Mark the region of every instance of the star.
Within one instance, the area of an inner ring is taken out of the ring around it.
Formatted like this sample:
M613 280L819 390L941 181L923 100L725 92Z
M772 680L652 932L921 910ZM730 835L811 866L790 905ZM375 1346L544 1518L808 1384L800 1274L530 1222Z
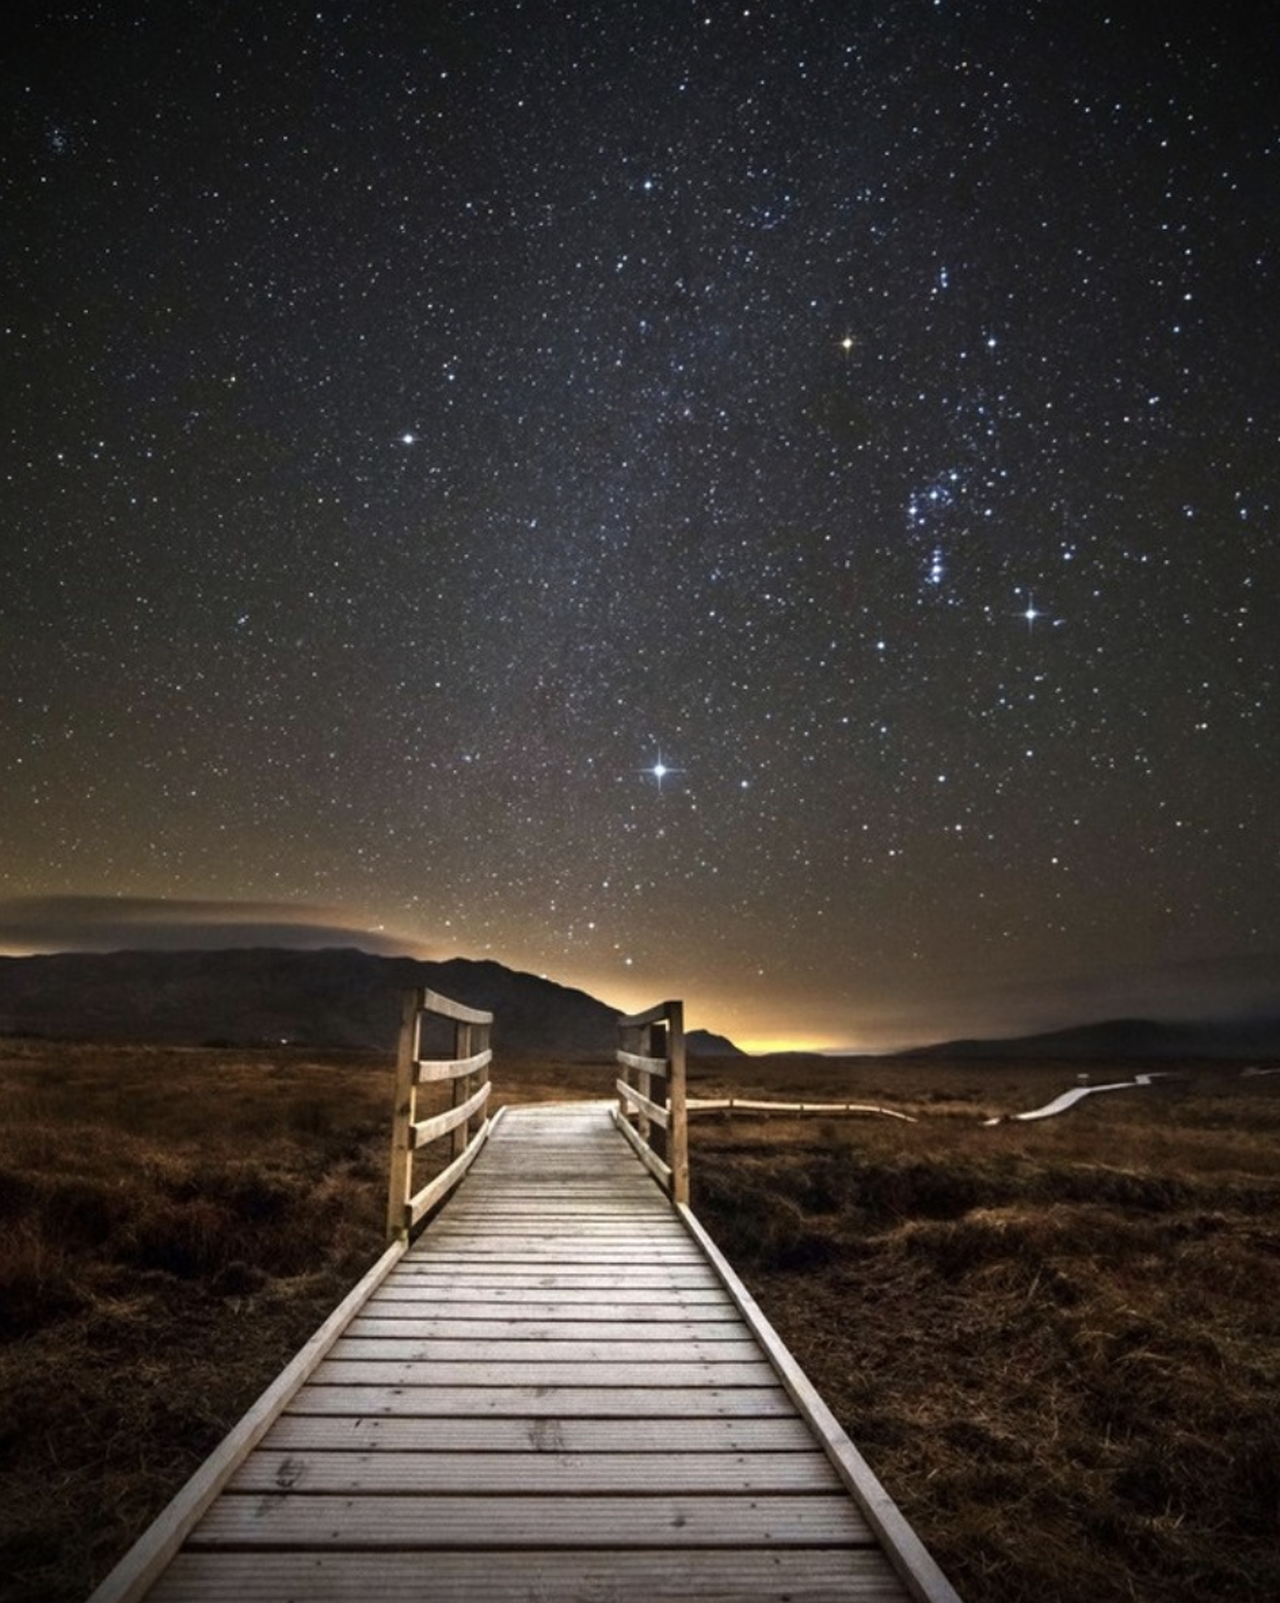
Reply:
M1280 463L1266 429L1280 398L1259 300L1219 265L1280 260L1280 217L1258 176L1274 141L1268 81L1243 29L1168 25L1169 49L1129 57L1067 7L1029 7L1024 28L973 31L958 8L842 5L699 7L629 5L647 46L588 6L571 51L525 7L474 0L467 27L425 40L389 6L316 27L309 58L282 37L249 71L225 29L205 42L231 103L197 95L154 150L154 85L168 58L109 7L78 7L96 64L76 113L54 74L24 78L23 151L5 200L23 239L23 272L0 325L6 505L23 537L0 544L0 633L9 651L0 736L13 772L0 839L0 947L5 898L111 893L324 901L392 936L496 954L576 984L561 934L593 940L661 878L671 916L666 968L701 1006L767 1010L741 979L769 963L768 1029L827 994L833 1046L863 1038L871 996L904 1042L971 1026L909 968L973 964L972 1005L1071 971L1132 973L1168 905L1188 911L1174 942L1231 954L1263 943L1280 876L1265 824L1277 777L1269 728L1280 657L1261 610L1280 585ZM1007 872L1000 801L979 851L979 798L999 797L1010 754L1024 767L1027 865L1075 837L1090 868L1071 887ZM1232 786L1188 785L1175 753L1202 727L1231 750ZM408 905L400 864L466 854L484 867ZM29 7L33 64L63 48L51 7ZM502 70L472 71L470 29L502 29ZM1070 86L1026 76L1027 45L1043 60L1071 51ZM185 263L180 307L168 272L131 272L133 258ZM1113 647L1142 615L1147 670ZM1136 138L1142 107L1167 101L1159 139ZM147 150L147 203L118 182ZM1164 852L1165 799L1192 817ZM112 295L94 294L93 262L120 266ZM1021 738L1019 657L1036 740ZM1103 829L1099 786L1121 803ZM927 132L915 99L932 84Z
M682 771L667 764L659 751L654 762L640 772L654 779L658 791L662 790L664 780L671 775Z

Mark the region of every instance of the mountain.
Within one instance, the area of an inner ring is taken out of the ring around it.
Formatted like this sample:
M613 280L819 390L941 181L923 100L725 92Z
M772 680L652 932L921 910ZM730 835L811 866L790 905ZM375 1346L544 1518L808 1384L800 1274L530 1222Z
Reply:
M747 1055L728 1038L706 1030L697 1029L686 1032L686 1047L687 1055L694 1057L744 1056Z
M901 1054L910 1057L1005 1059L1023 1057L1081 1060L1124 1059L1203 1059L1280 1058L1280 1017L1216 1021L1170 1022L1136 1019L1118 1019L1009 1039L963 1040L940 1043Z
M214 1041L242 1044L281 1042L393 1050L399 1025L401 993L424 985L453 999L494 1013L493 1045L512 1054L584 1058L610 1057L616 1044L616 1012L588 994L496 963L458 958L437 962L373 955L354 949L254 949L57 954L0 960L0 1033L89 1039L191 1044ZM736 1052L731 1042L710 1035L704 1051ZM699 1052L696 1032L690 1032L690 1052Z

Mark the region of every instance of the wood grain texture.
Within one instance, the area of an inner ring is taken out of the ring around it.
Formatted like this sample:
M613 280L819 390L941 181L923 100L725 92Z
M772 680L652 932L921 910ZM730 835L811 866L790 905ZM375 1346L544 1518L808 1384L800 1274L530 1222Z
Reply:
M669 1123L669 1114L666 1106L655 1101L624 1080L620 1078L615 1082L620 1101L626 1104L632 1109L641 1111L650 1122L665 1130Z
M619 1064L631 1071L663 1078L667 1075L667 1064L665 1059L637 1054L619 1048L615 1056Z
M416 1059L413 1068L413 1077L415 1084L422 1084L456 1080L466 1078L488 1066L492 1060L492 1051L487 1049L460 1059L440 1060Z
M666 1455L678 1453L812 1453L813 1437L799 1416L760 1418L634 1418L460 1417L422 1419L402 1415L346 1414L342 1415L287 1415L278 1420L263 1443L263 1451L275 1454L314 1450L352 1452L429 1452L444 1456L456 1453L592 1454L621 1452Z
M487 1081L457 1106L424 1120L416 1121L410 1125L411 1144L415 1149L424 1147L463 1124L482 1108L490 1096L491 1088Z
M513 1546L552 1549L669 1548L872 1545L870 1530L854 1503L844 1494L730 1496L711 1494L617 1498L597 1496L336 1495L238 1494L229 1491L218 1499L187 1543L190 1549L255 1546L270 1548L395 1548L423 1553L467 1548L478 1554Z
M454 1286L420 1281L410 1284L400 1280L386 1295L376 1295L366 1303L364 1317L379 1317L385 1309L406 1318L412 1314L465 1317L553 1317L569 1319L625 1310L627 1319L667 1319L678 1309L685 1309L696 1319L722 1318L737 1319L737 1312L719 1287L661 1286L661 1299L654 1296L655 1288L625 1283L601 1287L565 1286L540 1298L536 1282Z
M608 1553L550 1553L539 1550L488 1552L479 1565L470 1554L434 1553L426 1576L421 1555L409 1552L183 1553L152 1596L156 1603L278 1603L289 1598L315 1603L347 1603L367 1599L397 1603L493 1603L620 1603L631 1599L652 1603L879 1603L902 1603L907 1595L881 1555L870 1549L620 1551Z
M327 1360L315 1372L316 1383L335 1385L430 1386L466 1386L488 1388L569 1386L602 1389L624 1386L634 1390L654 1385L690 1389L769 1385L776 1380L775 1373L764 1358L735 1362L689 1359L672 1362L634 1361L623 1365L611 1360L488 1359L480 1358L449 1360L384 1360L361 1358Z
M288 1412L320 1415L474 1418L495 1417L627 1420L711 1418L758 1419L796 1416L796 1408L779 1383L739 1387L675 1387L668 1384L599 1386L514 1384L492 1389L465 1384L408 1386L377 1378L377 1374L359 1384L313 1380Z
M332 1603L365 1597L388 1603L427 1597L476 1603L619 1603L625 1598L904 1603L912 1594L885 1555L879 1507L869 1521L832 1454L828 1431L814 1429L793 1361L761 1340L715 1255L639 1166L605 1104L503 1110L488 1124L485 1150L435 1221L345 1318L308 1375L236 1464L148 1595L160 1603Z
M441 994L428 989L421 992L420 1008L461 1023L476 1025L492 1025L494 1016L492 1012L474 1008L445 997Z
M562 1449L535 1451L526 1446L510 1452L446 1452L384 1449L370 1452L343 1450L261 1450L253 1454L228 1485L231 1492L270 1492L379 1494L431 1492L445 1494L538 1495L628 1494L838 1492L841 1485L825 1455L815 1446L808 1452L683 1452L668 1455L622 1451L575 1454Z
M617 1372L638 1364L671 1365L708 1362L723 1364L758 1364L760 1351L747 1332L719 1327L719 1335L676 1340L636 1339L632 1333L622 1338L570 1340L546 1335L533 1341L500 1333L480 1340L423 1337L418 1335L384 1334L346 1335L335 1344L331 1354L332 1361L354 1360L441 1365L465 1362L519 1365L527 1362L606 1366Z
M479 1155L489 1132L489 1126L487 1122L463 1151L437 1176L417 1191L405 1205L406 1224L411 1229L417 1225L431 1209L444 1199L462 1179Z
M683 1321L651 1317L614 1321L584 1318L580 1309L568 1316L554 1304L542 1305L550 1311L539 1318L525 1305L514 1318L510 1311L485 1318L442 1318L414 1310L413 1305L396 1304L395 1309L408 1311L393 1318L376 1309L352 1322L347 1331L348 1338L465 1343L472 1349L481 1342L654 1343L682 1353L690 1343L718 1342L753 1348L752 1337L727 1315L721 1320L692 1318Z

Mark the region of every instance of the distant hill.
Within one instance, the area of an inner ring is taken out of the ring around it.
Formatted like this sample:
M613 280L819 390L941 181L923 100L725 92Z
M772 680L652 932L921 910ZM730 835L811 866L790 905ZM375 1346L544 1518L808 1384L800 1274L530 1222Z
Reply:
M1015 1038L964 1040L940 1043L901 1054L910 1057L969 1058L997 1059L1028 1057L1076 1060L1225 1058L1280 1058L1280 1017L1248 1020L1179 1022L1122 1019L1107 1021Z
M702 1057L743 1056L747 1055L728 1038L705 1030L691 1030L686 1032L686 1051L689 1056Z
M287 1042L391 1050L396 1042L402 992L424 985L463 1003L495 1012L494 1048L517 1054L586 1058L610 1057L616 1044L615 1011L588 994L496 963L458 958L437 962L373 955L354 949L252 949L57 954L0 960L0 1033L97 1040L138 1040L174 1044ZM687 1039L690 1052L736 1053L732 1042L694 1030Z

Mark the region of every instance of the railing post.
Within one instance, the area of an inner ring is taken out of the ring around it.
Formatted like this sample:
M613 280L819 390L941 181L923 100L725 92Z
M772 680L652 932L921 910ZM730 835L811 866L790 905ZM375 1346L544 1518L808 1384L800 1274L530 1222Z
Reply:
M468 1023L459 1021L454 1024L454 1057L460 1061L472 1056L472 1026ZM452 1130L451 1157L457 1159L466 1150L470 1137L470 1120ZM452 1106L456 1108L467 1099L473 1088L472 1075L467 1075L452 1081Z
M491 1055L488 1040L493 1014L456 1002L425 988L406 994L399 1042L387 1228L391 1240L408 1239L428 1212L447 1197L473 1163L490 1132L486 1110L491 1089L488 1071ZM428 1015L453 1022L453 1058L424 1060L422 1021ZM419 1118L419 1087L425 1084L440 1089L431 1095L439 1101L445 1094L444 1082L449 1082L449 1108ZM420 1156L431 1163L434 1173L419 1187L414 1182L415 1159ZM448 1161L439 1168L440 1144L447 1143ZM473 1050L478 1038L486 1043L480 1051Z
M671 1168L671 1199L678 1205L688 1205L690 1197L687 1116L686 1059L682 1000L668 1002L666 1040L668 1105L669 1115L667 1158Z
M414 1074L417 1056L421 1010L425 999L424 989L404 992L398 1043L387 1217L387 1239L388 1243L407 1238L408 1232L406 1209L410 1194L412 1165L412 1129L415 1094Z
M653 1045L653 1024L646 1024L637 1031L637 1055L648 1058L655 1056ZM639 1069L628 1075L628 1079L644 1097L653 1099L652 1075L646 1070ZM652 1144L652 1126L648 1115L642 1109L637 1112L637 1132L646 1144Z
M624 1051L639 1054L641 1047L638 1027L625 1026L620 1029L619 1046ZM628 1065L621 1066L620 1078L625 1085L632 1086L635 1082L634 1072ZM619 1093L620 1111L625 1118L628 1114L628 1106L620 1089Z
M643 1013L618 1019L619 1050L621 1072L617 1081L619 1100L614 1116L618 1128L675 1203L687 1205L689 1198L689 1171L687 1121L686 1057L682 1001L666 1001ZM655 1096L653 1082L657 1077L663 1080L660 1098ZM663 1132L661 1143L652 1138L655 1127Z
M492 1056L492 1022L478 1026L479 1038L479 1050ZM484 1086L492 1087L491 1062L487 1059L485 1064L475 1079L476 1090ZM476 1136L488 1116L487 1107L473 1117L469 1131L469 1140Z

